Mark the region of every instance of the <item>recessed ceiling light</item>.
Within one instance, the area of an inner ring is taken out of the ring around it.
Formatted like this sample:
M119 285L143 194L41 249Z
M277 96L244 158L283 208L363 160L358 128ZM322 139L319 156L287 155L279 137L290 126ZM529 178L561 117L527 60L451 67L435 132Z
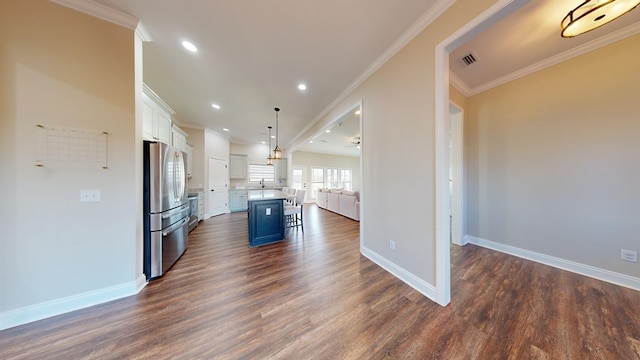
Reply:
M184 40L186 41L182 41L182 44L184 48L191 52L196 52L198 51L196 46L192 43L188 41Z
M355 113L355 115L360 115L361 113L361 111L360 110L356 110Z
M298 86L298 89L302 91L305 91L307 88L306 84L302 83L301 82Z
M266 144L266 142L265 141L261 141L261 144Z
M328 129L324 132L329 133L332 131L329 129Z
M271 135L271 138L274 139L277 137L275 135Z
M314 141L313 140L309 140L308 143L312 144Z
M210 105L215 109L219 109L221 108L220 105L214 103Z
M223 128L222 130L226 132L230 131L229 130L228 128Z

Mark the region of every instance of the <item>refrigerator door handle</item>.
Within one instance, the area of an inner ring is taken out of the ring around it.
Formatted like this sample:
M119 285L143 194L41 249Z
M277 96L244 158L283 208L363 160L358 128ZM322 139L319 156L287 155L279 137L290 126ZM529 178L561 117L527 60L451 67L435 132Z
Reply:
M189 202L179 208L169 211L168 211L162 215L161 219L166 219L171 217L177 213L181 212L190 208Z
M163 236L166 236L172 233L181 228L189 221L189 217L186 217L179 222L173 225L165 231L163 231Z

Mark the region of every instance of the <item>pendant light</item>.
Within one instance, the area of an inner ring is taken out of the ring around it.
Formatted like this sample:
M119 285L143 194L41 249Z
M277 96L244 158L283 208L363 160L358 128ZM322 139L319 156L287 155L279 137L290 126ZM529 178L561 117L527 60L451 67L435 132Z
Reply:
M273 159L271 155L271 134L272 126L268 126L268 130L269 144L268 146L269 152L267 159L267 165L273 166Z
M273 157L271 157L275 160L280 160L281 158L281 151L278 144L279 142L279 135L278 118L278 114L280 110L278 107L274 108L274 109L276 113L276 135L275 133L276 139L276 145L273 151Z
M565 38L570 38L584 33L599 27L610 22L632 10L640 3L640 0L586 0L581 4L567 14L561 23L562 32L561 36Z

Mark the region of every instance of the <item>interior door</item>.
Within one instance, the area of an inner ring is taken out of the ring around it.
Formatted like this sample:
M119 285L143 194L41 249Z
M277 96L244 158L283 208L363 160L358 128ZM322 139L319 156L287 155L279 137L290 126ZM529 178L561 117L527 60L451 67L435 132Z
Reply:
M213 158L209 158L209 187L208 191L209 197L209 216L215 216L228 212L228 181L229 177L228 160Z
M309 194L307 190L307 184L306 167L296 166L292 168L292 178L291 187L297 189L301 189L305 190L305 202L309 198Z

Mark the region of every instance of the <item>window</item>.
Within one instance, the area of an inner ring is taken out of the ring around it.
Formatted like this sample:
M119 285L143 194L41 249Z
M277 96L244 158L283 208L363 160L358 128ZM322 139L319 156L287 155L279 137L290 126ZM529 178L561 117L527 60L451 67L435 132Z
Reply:
M313 199L317 199L317 194L318 190L324 187L324 169L322 168L312 168L311 189L312 193L310 198Z
M318 168L314 167L312 170L312 196L317 199L317 190L324 187L329 188L340 188L351 191L352 189L352 169L323 168Z
M345 190L351 191L352 190L351 169L341 169L339 173L339 181L340 187L341 187Z
M275 182L275 166L273 166L262 164L249 164L249 182L258 183L262 181L267 182Z

